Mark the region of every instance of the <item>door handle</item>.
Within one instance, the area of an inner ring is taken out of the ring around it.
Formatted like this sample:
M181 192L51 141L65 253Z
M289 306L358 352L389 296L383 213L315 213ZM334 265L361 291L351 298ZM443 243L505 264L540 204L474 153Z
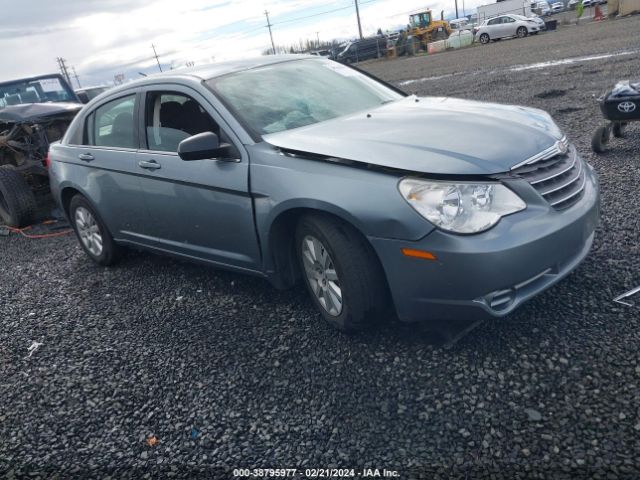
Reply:
M94 156L92 154L88 153L82 153L78 155L78 158L81 160L89 162L94 160Z
M150 160L148 161L140 161L138 164L141 168L149 170L156 170L161 168L161 165L154 160Z

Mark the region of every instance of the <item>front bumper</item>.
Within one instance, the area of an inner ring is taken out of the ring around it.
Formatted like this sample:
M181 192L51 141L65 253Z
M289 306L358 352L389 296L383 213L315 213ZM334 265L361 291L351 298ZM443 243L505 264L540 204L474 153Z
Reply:
M574 270L587 255L594 239L594 232L599 220L599 188L596 174L590 166L586 170L585 188L581 200L566 210L555 210L523 179L508 184L528 203L524 211L505 217L492 229L477 235L457 235L435 230L419 241L412 242L393 239L369 238L380 259L386 274L398 316L402 321L416 321L426 319L465 319L474 320L507 315L528 299L553 285ZM406 257L400 252L404 248L424 250L435 254L435 261Z

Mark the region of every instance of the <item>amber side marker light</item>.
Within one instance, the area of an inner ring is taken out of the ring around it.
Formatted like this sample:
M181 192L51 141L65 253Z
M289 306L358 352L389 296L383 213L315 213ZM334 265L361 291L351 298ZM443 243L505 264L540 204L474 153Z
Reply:
M436 256L430 252L414 249L404 248L400 251L402 251L403 255L410 257L419 258L429 260L436 260Z

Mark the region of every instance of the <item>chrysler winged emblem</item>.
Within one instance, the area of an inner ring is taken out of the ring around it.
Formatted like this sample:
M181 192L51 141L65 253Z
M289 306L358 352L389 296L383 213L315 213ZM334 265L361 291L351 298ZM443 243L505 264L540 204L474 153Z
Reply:
M568 149L568 148L567 144L560 140L556 142L556 147L559 154L563 155L567 153Z

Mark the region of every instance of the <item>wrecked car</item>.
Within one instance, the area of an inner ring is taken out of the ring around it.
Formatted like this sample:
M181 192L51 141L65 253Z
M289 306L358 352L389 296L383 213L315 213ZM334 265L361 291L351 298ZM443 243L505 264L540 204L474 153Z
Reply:
M37 196L48 194L49 190L48 173L45 162L50 143L61 139L70 123L82 106L75 94L61 75L54 74L23 79L0 83L0 222L13 227L22 227L31 224L36 212Z
M569 274L589 253L599 215L599 189L596 175L547 113L537 109L444 98L412 97L356 69L317 57L271 56L158 75L113 89L77 115L62 141L52 146L50 172L52 192L69 219L87 256L102 266L114 263L123 247L138 247L263 277L277 287L286 289L302 278L318 310L330 324L345 331L366 327L394 309L400 320L502 317Z

